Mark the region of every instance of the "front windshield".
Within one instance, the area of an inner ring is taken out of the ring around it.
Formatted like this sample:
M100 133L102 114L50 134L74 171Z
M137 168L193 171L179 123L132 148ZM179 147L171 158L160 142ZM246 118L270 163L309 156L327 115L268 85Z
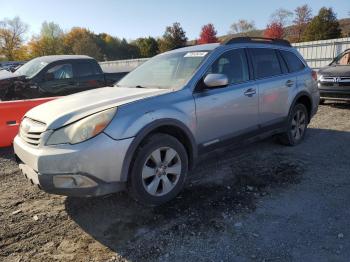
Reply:
M342 54L335 59L332 63L332 65L350 65L350 52L345 52L347 53Z
M173 89L179 88L184 86L204 59L208 53L208 51L203 51L199 52L178 52L159 55L151 59L125 76L122 80L118 82L117 86L131 87L150 88Z
M43 61L40 58L36 58L26 63L14 72L17 74L22 75L24 75L30 78L36 75L41 69L45 67L48 63Z

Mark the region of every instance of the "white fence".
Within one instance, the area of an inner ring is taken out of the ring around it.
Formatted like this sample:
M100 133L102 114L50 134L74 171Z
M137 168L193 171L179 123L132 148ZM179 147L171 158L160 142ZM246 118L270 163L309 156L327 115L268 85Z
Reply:
M350 37L342 38L326 40L315 41L298 43L292 44L301 54L307 62L311 68L318 69L329 64L332 60L342 52L350 47Z
M140 59L135 59L121 60L113 61L101 62L99 63L103 71L109 73L129 72L136 68L136 67L140 65L148 60L148 58L144 58Z
M328 64L338 55L342 52L350 47L350 37L342 38L336 39L315 41L298 43L292 44L301 54L307 62L311 68L318 69ZM115 61L101 62L100 64L104 72L128 72L134 69L149 59L144 57L143 59L139 59L119 60Z

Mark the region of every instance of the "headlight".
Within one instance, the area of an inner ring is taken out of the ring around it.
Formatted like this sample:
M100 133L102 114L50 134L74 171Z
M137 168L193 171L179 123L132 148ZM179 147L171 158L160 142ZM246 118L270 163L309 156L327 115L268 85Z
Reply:
M45 145L54 145L67 143L74 144L82 142L87 140L101 133L107 126L115 115L117 108L113 108L89 116L82 119L76 122L62 128L55 130L50 136Z

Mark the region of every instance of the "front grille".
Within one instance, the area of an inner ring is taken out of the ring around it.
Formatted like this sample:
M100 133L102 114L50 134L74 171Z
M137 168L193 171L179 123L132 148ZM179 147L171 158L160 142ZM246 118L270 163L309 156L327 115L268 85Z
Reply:
M33 146L38 146L40 143L40 139L41 141L42 134L46 129L46 124L29 118L24 118L21 123L19 133L21 138L27 143Z
M328 76L326 77L322 77L320 80L320 82L322 86L337 87L341 86L348 87L350 86L350 77L338 77Z

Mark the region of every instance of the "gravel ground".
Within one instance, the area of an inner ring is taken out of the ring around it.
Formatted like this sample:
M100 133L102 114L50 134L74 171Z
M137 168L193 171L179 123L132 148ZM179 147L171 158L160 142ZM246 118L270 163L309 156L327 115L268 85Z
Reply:
M12 155L11 149L0 149L0 261L319 261L350 261L350 229L349 224L350 208L350 104L329 103L321 107L316 117L312 120L305 142L296 147L285 147L278 144L272 139L245 145L239 149L226 149L213 152L203 158L190 176L187 186L177 199L163 206L155 208L145 208L135 203L123 193L100 198L87 199L71 198L49 195L30 185L19 172Z

